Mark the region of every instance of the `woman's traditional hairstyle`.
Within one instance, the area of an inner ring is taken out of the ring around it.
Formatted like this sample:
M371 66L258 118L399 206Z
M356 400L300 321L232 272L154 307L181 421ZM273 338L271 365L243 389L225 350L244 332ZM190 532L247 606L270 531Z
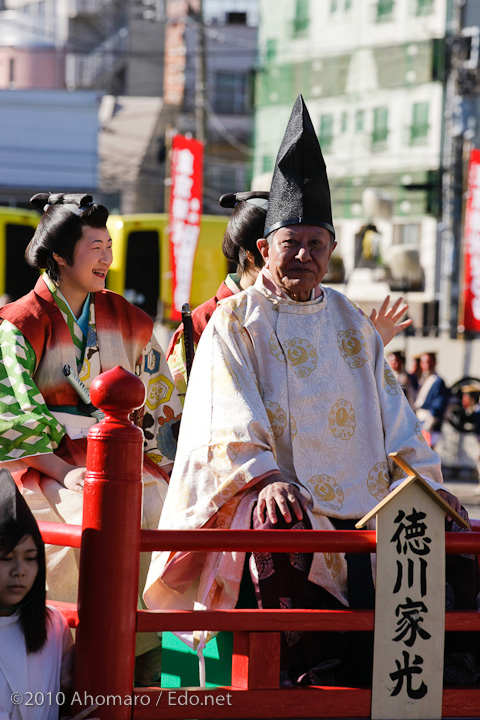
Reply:
M59 277L59 268L53 257L53 252L64 258L68 264L72 266L75 246L82 235L84 226L96 228L105 228L109 212L103 205L95 204L91 195L55 193L39 193L30 198L30 203L36 208L43 211L36 231L25 252L26 261L33 267L46 270L53 281L58 283Z
M257 240L263 236L266 215L268 204L269 193L265 191L253 191L249 192L230 193L222 195L219 200L219 204L225 208L234 208L227 225L223 240L222 249L225 256L236 268L237 272L241 274L246 270L247 262L247 251L253 254L255 266L259 268L263 267L263 260L256 244Z
M27 652L32 653L39 651L46 643L49 619L45 603L46 599L46 568L44 543L37 524L27 504L16 487L10 472L5 469L0 469L0 555L4 556L10 553L22 540L27 535L31 535L37 548L38 573L32 587L21 603L20 611L20 623L24 634Z

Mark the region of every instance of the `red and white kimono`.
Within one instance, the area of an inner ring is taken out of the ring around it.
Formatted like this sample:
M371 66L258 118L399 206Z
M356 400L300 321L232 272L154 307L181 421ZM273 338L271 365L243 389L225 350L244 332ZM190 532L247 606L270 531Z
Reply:
M100 373L119 365L139 376L145 384L147 391L146 403L139 415L145 438L143 485L144 493L142 527L156 529L166 493L168 477L161 467L173 462L176 448L171 426L180 418L181 406L164 355L153 334L153 324L149 316L117 294L107 291L92 294L85 309L89 313L86 337L62 295L47 276L43 275L29 294L19 300L0 309L0 384L4 389L0 402L0 463L10 469L37 520L81 524L83 495L66 488L57 481L28 466L23 460L33 456L53 452L75 466L86 466L86 436L95 419L78 413L78 396L62 374L65 363L76 369L87 389ZM47 578L49 599L76 602L78 582L78 551L68 548L49 546L47 550ZM145 577L149 557L141 555L141 583Z

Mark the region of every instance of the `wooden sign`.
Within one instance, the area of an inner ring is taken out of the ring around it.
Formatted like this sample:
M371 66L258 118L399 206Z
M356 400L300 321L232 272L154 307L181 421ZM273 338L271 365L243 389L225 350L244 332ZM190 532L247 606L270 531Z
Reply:
M360 527L376 514L377 550L374 653L371 720L441 719L442 708L445 606L445 512L464 522L448 505L406 462L392 453L394 461L409 473L408 478L356 525Z

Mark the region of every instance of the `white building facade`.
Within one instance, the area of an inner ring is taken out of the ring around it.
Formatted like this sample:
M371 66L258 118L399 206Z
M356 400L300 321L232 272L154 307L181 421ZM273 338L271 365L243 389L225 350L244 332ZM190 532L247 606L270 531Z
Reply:
M270 173L296 94L303 93L320 141L330 180L335 224L349 295L367 310L391 290L407 292L416 329L436 324L438 316L439 264L438 222L440 210L445 68L445 37L448 30L450 2L439 0L260 0L259 46L261 59L257 85L256 138L254 182L257 187L267 181L263 173ZM365 205L364 190L375 191L381 203ZM375 225L372 232L364 237L364 229Z

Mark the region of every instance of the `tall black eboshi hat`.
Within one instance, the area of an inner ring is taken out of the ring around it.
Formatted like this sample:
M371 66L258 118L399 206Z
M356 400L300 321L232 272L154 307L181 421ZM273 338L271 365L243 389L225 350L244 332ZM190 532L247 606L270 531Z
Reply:
M0 469L0 535L21 533L25 535L29 534L34 535L39 535L39 529L36 521L26 502L20 493L9 471L5 469Z
M265 225L264 238L278 228L302 223L327 228L334 236L330 192L325 163L313 125L302 95L299 95L296 100L277 156L273 176Z

